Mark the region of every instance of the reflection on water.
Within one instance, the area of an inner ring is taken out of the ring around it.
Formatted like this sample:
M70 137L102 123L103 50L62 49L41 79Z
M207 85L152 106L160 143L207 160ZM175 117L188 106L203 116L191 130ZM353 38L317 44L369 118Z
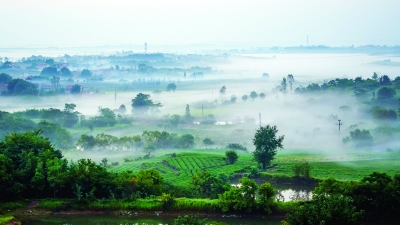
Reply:
M284 190L277 190L276 196L276 200L284 202L293 201L307 200L311 200L312 198L312 191L308 190L299 190L288 189Z

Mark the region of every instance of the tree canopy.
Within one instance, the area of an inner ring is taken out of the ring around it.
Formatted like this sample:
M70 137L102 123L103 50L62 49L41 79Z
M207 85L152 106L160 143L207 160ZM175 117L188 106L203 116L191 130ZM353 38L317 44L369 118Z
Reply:
M262 164L262 168L265 169L275 157L278 148L282 149L283 147L282 143L284 139L284 136L277 137L277 133L278 131L276 126L267 125L256 130L256 133L254 137L253 142L256 148L253 154L254 159L259 163Z
M0 84L9 84L7 83L13 79L9 74L4 73L0 73Z
M162 107L163 106L159 103L156 103L156 104L150 99L150 95L148 94L138 93L134 99L132 99L132 103L131 106L133 107L134 111L140 114L145 114L149 112L150 110L155 109Z

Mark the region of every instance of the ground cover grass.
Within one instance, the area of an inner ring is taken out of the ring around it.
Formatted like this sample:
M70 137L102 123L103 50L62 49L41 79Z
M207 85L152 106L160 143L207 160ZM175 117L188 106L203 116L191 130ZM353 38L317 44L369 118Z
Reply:
M273 162L274 166L263 173L273 176L291 177L294 176L292 168L293 165L302 161L308 161L312 167L311 176L317 179L325 179L333 177L337 179L346 181L351 180L357 181L374 172L379 172L386 173L391 176L395 174L400 174L400 152L356 152L344 155L328 155L314 151L300 150L283 150L278 153L276 158ZM159 151L156 156L150 159L131 162L109 169L113 172L120 172L126 170L131 170L136 172L142 169L148 169L152 168L158 170L162 175L166 181L176 184L184 184L191 181L193 174L206 170L214 175L222 174L231 175L246 172L252 166L257 166L250 153L238 151L239 157L237 162L229 165L225 161L224 157L225 149L187 149L183 150ZM170 153L176 153L175 157L171 156Z

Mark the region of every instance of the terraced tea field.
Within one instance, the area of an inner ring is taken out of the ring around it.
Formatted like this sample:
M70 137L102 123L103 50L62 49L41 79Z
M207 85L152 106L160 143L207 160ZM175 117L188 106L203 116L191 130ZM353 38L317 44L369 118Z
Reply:
M187 153L181 153L174 156L166 155L146 160L142 160L133 162L125 163L122 165L111 169L112 172L121 172L126 170L130 170L134 172L144 169L155 169L160 172L166 181L177 183L186 183L191 181L193 175L202 171L202 170L206 170L212 174L217 175L221 173L228 175L242 170L251 165L255 165L250 155L246 155L240 156L238 161L234 164L228 165L225 160L223 155L215 154Z

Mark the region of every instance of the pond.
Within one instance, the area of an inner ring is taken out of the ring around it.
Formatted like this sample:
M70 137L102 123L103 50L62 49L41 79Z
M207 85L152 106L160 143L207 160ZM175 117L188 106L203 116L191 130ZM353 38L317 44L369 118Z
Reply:
M25 225L93 225L169 225L173 224L174 217L170 216L137 216L127 217L107 215L54 215L50 216L26 217L17 218ZM223 222L223 223L231 225L279 225L282 219L274 218L275 219L252 218L234 217L222 215L217 217L208 218L209 221Z

